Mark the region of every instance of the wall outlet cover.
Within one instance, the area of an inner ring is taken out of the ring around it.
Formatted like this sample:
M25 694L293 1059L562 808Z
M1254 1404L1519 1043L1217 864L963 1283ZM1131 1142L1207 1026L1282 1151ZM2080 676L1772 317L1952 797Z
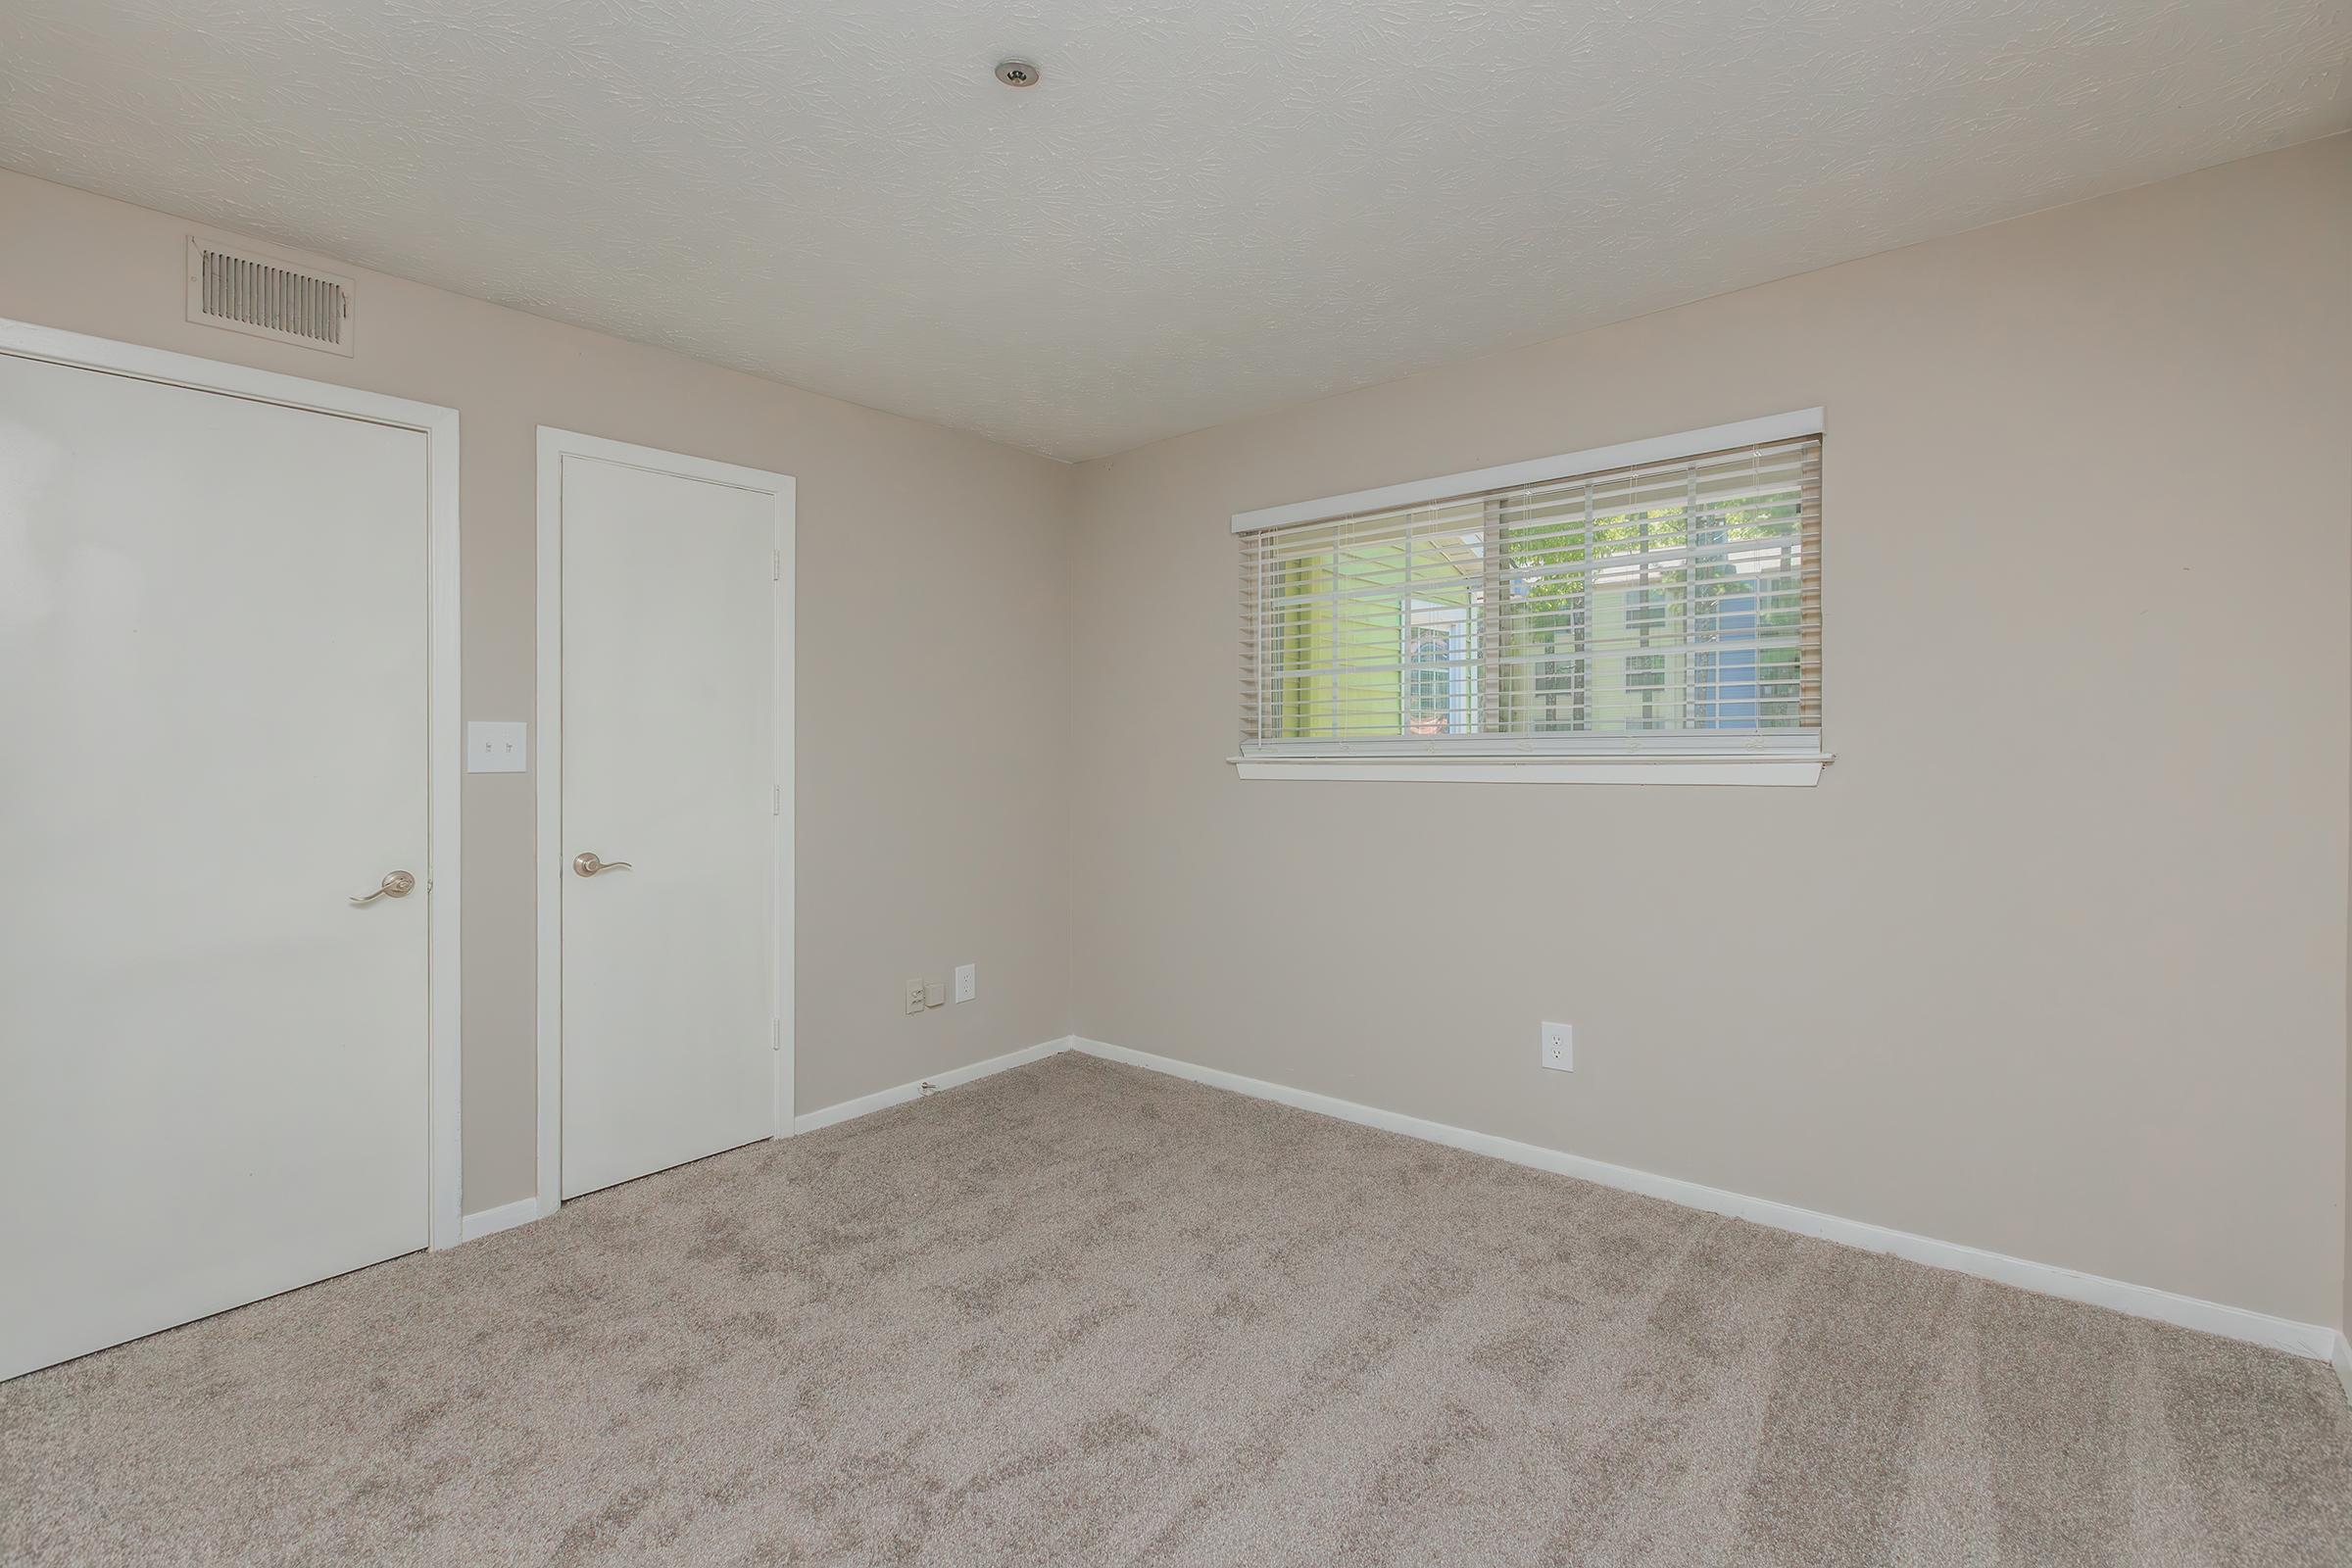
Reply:
M954 974L954 1001L957 1003L971 1002L976 998L976 964L964 964L956 967Z
M918 978L907 980L905 984L905 1010L908 1015L923 1012L927 1005L927 987L924 981Z
M1573 1025L1546 1021L1542 1026L1540 1063L1546 1069L1562 1071L1574 1071Z

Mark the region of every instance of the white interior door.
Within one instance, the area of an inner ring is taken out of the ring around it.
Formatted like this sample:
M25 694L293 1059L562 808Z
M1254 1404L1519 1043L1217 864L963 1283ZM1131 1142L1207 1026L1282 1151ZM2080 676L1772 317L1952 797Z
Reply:
M561 734L559 832L561 1008L561 1194L568 1198L771 1135L777 1127L779 827L785 779L779 767L777 646L782 551L777 495L635 463L572 454L560 460Z
M33 1368L425 1246L427 1238L427 443L422 432L0 353L0 819L7 827L0 922L0 1376ZM351 904L396 871L418 879L412 896Z

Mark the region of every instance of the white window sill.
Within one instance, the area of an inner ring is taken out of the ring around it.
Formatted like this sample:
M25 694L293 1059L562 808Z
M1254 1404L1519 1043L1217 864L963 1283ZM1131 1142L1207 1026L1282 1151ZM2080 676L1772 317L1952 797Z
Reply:
M1695 754L1490 755L1388 757L1363 755L1234 757L1228 760L1243 780L1331 780L1407 782L1624 784L1797 787L1817 785L1822 768L1835 760L1831 753Z

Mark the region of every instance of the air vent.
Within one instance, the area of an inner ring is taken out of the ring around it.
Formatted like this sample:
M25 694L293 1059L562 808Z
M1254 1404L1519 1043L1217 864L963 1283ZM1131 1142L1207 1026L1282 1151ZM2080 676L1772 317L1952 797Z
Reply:
M352 355L351 280L311 270L302 270L261 252L232 248L192 235L188 245L187 317L188 320L346 356Z

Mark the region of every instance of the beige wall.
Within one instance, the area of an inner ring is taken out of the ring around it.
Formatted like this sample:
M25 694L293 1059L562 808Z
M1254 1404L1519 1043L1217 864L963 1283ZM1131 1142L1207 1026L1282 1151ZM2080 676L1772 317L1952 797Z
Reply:
M1086 466L1078 562L1075 1027L1083 1035L1620 1163L2301 1320L2332 1323L2343 1309L2350 518L2352 507L2352 139L2339 138L1162 443ZM1235 511L1815 405L1826 406L1827 733L1838 760L1812 791L1240 782L1224 760L1235 746ZM1539 1071L1536 1027L1547 1017L1578 1025L1578 1071Z
M1067 1031L1844 1215L2318 1322L2347 1312L2347 803L2352 801L2352 139L2341 138L1171 441L1077 468L388 277L361 274L359 356L349 362L184 323L179 220L0 172L0 315L457 406L463 412L467 716L531 712L533 426L545 422L795 473L801 482L799 1103L811 1109ZM1233 778L1233 510L1816 404L1828 407L1829 743L1841 759L1812 792L1250 783ZM531 1187L531 779L466 780L466 1207L521 1198ZM898 980L976 958L981 1003L906 1019ZM1579 1072L1563 1079L1533 1066L1542 1017L1579 1025ZM1936 538L1981 541L2031 564L2004 574ZM1739 898L1769 888L1777 917L1737 919Z
M390 277L358 274L356 356L349 361L183 321L183 221L0 171L0 316L453 406L462 413L463 618L466 716L526 719L533 711L534 427L541 422L795 474L799 495L798 1098L804 1111L1065 1033L1069 690L1066 586L1073 477L1065 466L985 442ZM533 1189L533 780L527 775L475 775L465 781L464 1143L468 1212L525 1197ZM901 979L979 962L980 1000L910 1019L899 1007Z

